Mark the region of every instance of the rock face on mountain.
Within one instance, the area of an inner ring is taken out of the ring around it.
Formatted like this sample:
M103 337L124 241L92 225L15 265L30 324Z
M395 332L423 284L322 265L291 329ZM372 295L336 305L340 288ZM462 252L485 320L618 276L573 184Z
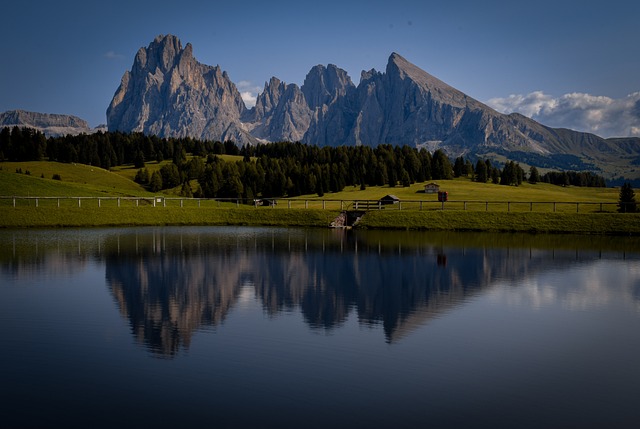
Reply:
M306 142L320 141L325 144L368 145L383 143L417 146L423 146L431 150L442 148L454 155L462 155L482 149L486 150L493 147L508 150L533 151L542 154L548 154L561 144L549 129L520 115L507 115L501 114L423 71L394 52L390 57L385 73L374 71L364 72L354 95L346 94L341 102L333 103L318 119L312 130L304 137ZM324 131L337 123L341 124L340 128L349 130L340 139L335 132L328 133Z
M252 143L256 141L244 129L240 119L246 109L240 94L235 85L218 66L212 67L197 62L193 56L192 47L189 43L183 49L180 41L174 35L159 36L146 48L141 48L136 55L132 69L125 73L107 111L107 124L110 131L136 131L166 137L192 137L211 140L233 140L239 143Z
M339 100L344 97L351 91L355 89L355 86L346 72L330 63L327 67L320 65L314 66L307 75L302 86L302 91L310 108L313 110L326 106L332 105Z
M311 115L311 111L300 88L294 84L287 84L274 77L265 85L263 93L257 97L256 106L243 118L249 122L245 125L250 129L253 136L265 141L300 141L308 128Z
M423 147L431 151L441 148L451 156L501 156L555 168L589 168L625 159L640 159L640 150L636 144L568 130L552 129L519 114L503 115L432 76L395 53L391 55L384 73L373 70L363 71L357 88L345 71L333 65L312 67L301 86L285 83L274 77L266 83L253 108L247 109L235 85L219 67L208 66L195 61L190 43L183 49L177 37L158 36L148 47L139 49L131 70L126 72L107 112L108 130L139 131L164 137L190 137L213 140L233 140L240 145L271 141L297 141L324 146L396 144Z
M70 134L75 135L83 133L89 134L97 130L92 129L86 121L75 116L58 114L50 114L24 111L22 110L13 110L0 113L0 128L5 127L11 127L15 126L33 128L38 130L48 137L56 137Z

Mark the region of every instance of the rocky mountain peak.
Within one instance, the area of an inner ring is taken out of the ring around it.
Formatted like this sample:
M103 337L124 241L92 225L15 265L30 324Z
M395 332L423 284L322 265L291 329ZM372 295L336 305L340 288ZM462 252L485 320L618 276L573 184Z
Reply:
M284 94L286 84L275 77L272 77L269 82L265 82L263 92L259 94L256 100L255 111L255 115L253 119L257 121L261 120L270 114L271 111L277 106L281 96Z
M167 137L183 137L187 136L208 140L233 140L241 144L257 142L244 130L240 119L246 109L239 92L227 74L217 67L200 64L193 56L192 45L188 43L183 49L179 38L172 35L160 35L146 47L139 50L134 61L131 71L126 71L107 111L107 121L109 130L136 131Z
M387 78L392 81L395 79L404 81L409 80L419 87L423 91L429 94L429 98L437 102L449 104L461 108L469 107L475 109L480 107L490 109L460 91L454 88L411 63L397 53L392 53L389 58L386 70Z
M330 63L327 67L320 65L314 66L307 75L301 89L306 99L309 106L312 110L322 106L331 104L339 98L343 96L350 90L356 88L345 70L339 68Z
M302 139L309 125L310 111L304 96L297 84L287 84L273 76L269 82L265 83L263 92L257 97L256 104L253 110L253 115L248 115L247 128L251 129L251 134L260 139L270 141L297 141Z
M147 48L140 48L135 58L134 65L134 70L145 70L154 71L158 68L165 73L175 65L177 56L183 51L181 43L179 39L172 35L159 35L151 42Z

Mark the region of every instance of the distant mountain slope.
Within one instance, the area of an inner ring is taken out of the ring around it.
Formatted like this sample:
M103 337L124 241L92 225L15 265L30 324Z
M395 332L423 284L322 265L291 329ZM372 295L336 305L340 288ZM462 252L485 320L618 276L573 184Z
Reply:
M75 135L83 133L89 134L95 131L89 125L86 121L75 116L58 114L51 114L31 112L20 110L13 110L0 113L0 128L17 126L37 129L47 136L61 136L70 134Z
M288 84L274 77L267 82L254 107L247 110L235 85L219 67L208 66L195 61L190 43L184 48L175 36L157 36L149 46L138 51L131 70L126 72L107 111L108 130L138 131L163 137L182 136L214 140L233 140L240 144L287 140L319 145L361 145L374 146L385 143L445 150L450 156L507 158L551 168L576 168L593 170L610 177L617 175L639 175L634 166L640 159L640 139L604 139L592 134L550 128L519 114L502 114L427 73L395 53L391 55L384 73L373 70L362 72L360 83L356 87L345 71L333 65L313 67L306 77L303 85Z

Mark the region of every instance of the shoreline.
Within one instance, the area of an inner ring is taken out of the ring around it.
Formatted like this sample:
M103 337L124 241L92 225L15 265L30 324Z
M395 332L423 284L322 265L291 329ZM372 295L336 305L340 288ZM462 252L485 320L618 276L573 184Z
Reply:
M304 209L237 208L189 209L174 207L88 208L0 207L0 229L6 229L141 226L164 226L197 225L208 226L223 225L300 227L329 228L330 223L340 214L340 210ZM640 214L600 213L555 213L447 211L369 211L353 228L358 229L497 232L560 233L598 235L621 235L640 236Z

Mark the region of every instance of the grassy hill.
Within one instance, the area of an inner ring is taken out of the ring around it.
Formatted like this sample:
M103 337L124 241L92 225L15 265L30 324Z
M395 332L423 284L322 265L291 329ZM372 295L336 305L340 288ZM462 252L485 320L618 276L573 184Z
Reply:
M552 201L563 202L617 202L619 190L615 188L608 188L564 187L542 183L534 184L524 183L517 187L473 182L465 178L450 180L438 180L441 191L447 191L449 195L449 200L462 201L497 201L548 202ZM324 199L355 200L376 200L388 194L392 194L403 200L414 200L437 201L437 194L425 194L423 190L426 183L417 183L407 187L370 187L361 191L359 187L347 187L342 192L325 194L322 198L315 196L308 196L303 198Z
M96 167L79 164L71 164L41 161L31 162L0 162L0 195L5 196L143 196L150 195L146 190L132 180L115 173ZM53 180L53 175L59 175L61 180ZM21 170L22 174L15 172Z

